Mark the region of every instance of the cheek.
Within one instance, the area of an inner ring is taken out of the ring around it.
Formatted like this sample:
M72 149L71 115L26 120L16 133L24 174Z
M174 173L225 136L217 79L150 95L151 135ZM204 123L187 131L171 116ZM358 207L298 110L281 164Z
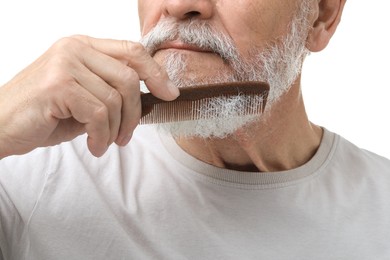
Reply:
M158 22L162 16L161 11L161 5L160 1L152 0L139 0L138 3L138 10L140 25L141 31L141 35L143 36L149 32Z
M233 5L228 9L231 11L224 12L223 18L223 23L230 35L236 43L242 53L246 53L246 51L256 46L260 48L265 47L270 42L285 34L290 20L290 15L287 7L279 6L274 3L278 0L274 0L273 5L269 2L265 1L250 2L242 0L237 2L243 5Z

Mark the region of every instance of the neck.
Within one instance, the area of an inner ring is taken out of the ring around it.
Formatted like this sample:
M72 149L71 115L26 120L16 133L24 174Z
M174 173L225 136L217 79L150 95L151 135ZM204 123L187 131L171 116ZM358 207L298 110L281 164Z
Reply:
M243 171L259 171L266 172L281 171L296 168L304 164L311 159L317 150L320 144L322 136L322 129L309 122L304 106L299 84L295 84L278 102L274 104L270 110L263 119L244 128L237 131L230 136L224 139L212 138L205 139L201 138L177 138L176 141L181 148L194 157L209 164L219 167Z

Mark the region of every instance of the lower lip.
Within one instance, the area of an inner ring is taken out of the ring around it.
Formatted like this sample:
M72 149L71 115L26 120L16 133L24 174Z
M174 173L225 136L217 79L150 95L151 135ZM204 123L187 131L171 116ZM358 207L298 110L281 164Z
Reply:
M213 52L209 51L205 51L193 49L181 48L167 48L165 49L161 49L156 52L157 54L157 52L166 50L169 51L185 51L190 52L203 53L214 54Z

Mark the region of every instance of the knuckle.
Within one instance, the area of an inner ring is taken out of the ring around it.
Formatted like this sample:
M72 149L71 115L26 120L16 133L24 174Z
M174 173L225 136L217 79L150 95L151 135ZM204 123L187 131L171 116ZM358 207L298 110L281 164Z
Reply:
M108 107L113 108L119 107L119 109L122 105L122 97L118 91L114 89L111 89L108 96L107 97L105 101L105 103Z
M139 82L140 79L139 76L134 70L127 66L123 66L122 68L117 71L118 75L118 79L120 79L121 83L126 86Z
M109 116L108 108L105 106L100 106L96 109L95 109L92 116L94 121L99 123L103 124L103 123L108 121L108 114Z
M126 41L122 41L122 43L127 53L131 56L137 57L141 57L145 55L146 53L146 51L143 45L139 43L135 42Z
M62 38L59 40L53 45L54 49L59 50L67 50L72 49L78 46L80 46L81 41L75 37L71 36L70 37L66 37Z
M84 35L78 34L74 34L76 35L72 35L67 38L69 38L84 42L88 41L89 39L90 38Z
M49 93L60 88L66 87L73 86L75 82L76 81L61 68L63 67L57 66L51 66L51 67L47 72L44 77L43 83L42 85ZM55 63L64 62L62 61L56 61Z
M57 41L51 48L46 60L45 67L45 73L43 76L43 82L42 87L52 89L61 87L65 87L75 83L75 80L72 72L76 71L78 67L77 60L78 60L76 51L83 46L80 41L73 37L66 37Z
M72 63L66 55L56 54L50 58L47 64L47 68L43 77L43 81L41 86L50 90L65 87L71 85L75 83L75 79L74 78L69 71L73 70L73 66Z
M66 72L70 67L74 66L72 64L72 61L69 56L64 52L59 52L50 57L49 64L49 69L50 69L52 73L56 73L63 74L65 70Z

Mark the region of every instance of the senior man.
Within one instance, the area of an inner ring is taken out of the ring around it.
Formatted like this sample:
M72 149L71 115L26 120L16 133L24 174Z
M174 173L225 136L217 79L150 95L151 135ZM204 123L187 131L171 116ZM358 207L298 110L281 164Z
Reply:
M339 136L310 122L307 117L300 88L300 72L305 56L311 51L320 51L326 47L340 21L345 0L139 0L139 12L143 38L140 43L75 36L59 40L47 52L0 89L0 259L388 259L390 255L390 161L360 149ZM137 126L141 115L140 94L140 79L152 94L164 100L173 100L180 94L178 89L200 84L245 81L264 81L270 85L265 112L255 116L226 118L221 117L248 102L244 97L219 99L209 105L223 110L214 117L204 120L171 123L158 126Z

